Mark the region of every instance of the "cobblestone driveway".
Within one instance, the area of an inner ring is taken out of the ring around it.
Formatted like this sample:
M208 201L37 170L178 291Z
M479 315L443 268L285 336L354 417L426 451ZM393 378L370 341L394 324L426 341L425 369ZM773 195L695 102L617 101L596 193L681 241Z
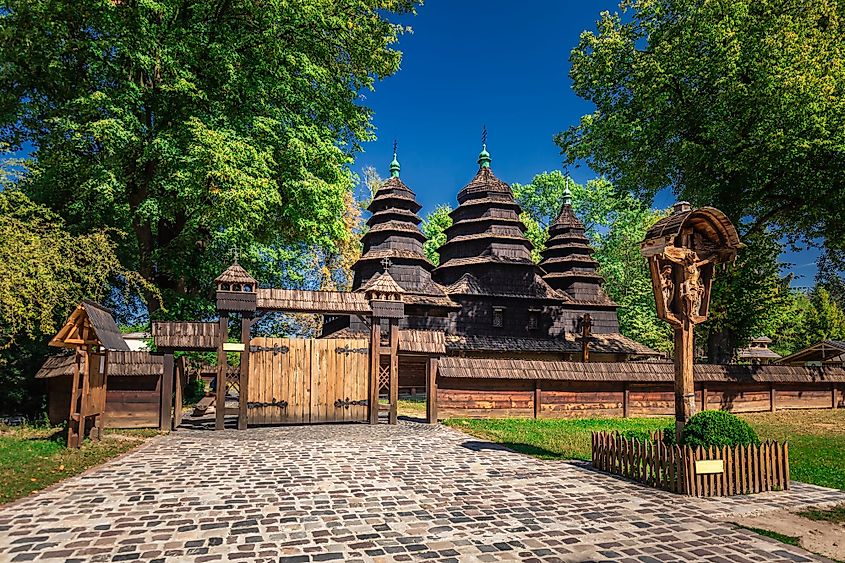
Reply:
M656 492L572 464L541 461L510 452L446 428L405 423L397 427L356 425L274 428L221 432L183 431L153 440L141 449L47 491L0 509L0 561L57 560L94 561L229 561L426 560L477 561L518 560L569 561L812 561L812 555L721 523L716 517L732 512L844 500L842 493L800 485L792 492L721 501L692 500Z

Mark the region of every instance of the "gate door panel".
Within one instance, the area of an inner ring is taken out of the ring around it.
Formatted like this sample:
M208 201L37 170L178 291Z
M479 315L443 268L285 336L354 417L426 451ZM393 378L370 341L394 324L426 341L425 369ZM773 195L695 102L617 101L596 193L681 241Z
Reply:
M368 350L368 341L364 339L313 339L254 338L250 344L250 367L248 405L248 423L254 425L351 421L363 421L367 420Z
M313 341L326 348L325 356L328 360L328 374L334 373L334 377L320 378L326 381L325 395L326 421L365 421L368 417L367 401L368 397L369 343L366 339L327 339Z

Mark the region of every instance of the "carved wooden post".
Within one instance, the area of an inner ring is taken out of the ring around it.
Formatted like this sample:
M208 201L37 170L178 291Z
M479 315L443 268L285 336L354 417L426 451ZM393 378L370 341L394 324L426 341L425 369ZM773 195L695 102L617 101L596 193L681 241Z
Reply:
M223 347L228 338L228 313L224 312L220 314L219 323L219 337L217 357L218 363L217 370L216 393L215 420L215 430L223 430L225 423L225 402L227 386L227 354Z
M378 423L378 399L381 388L385 386L383 372L386 376L386 388L389 403L388 412L388 422L396 425L398 412L398 355L400 335L399 330L399 322L404 316L404 303L401 296L406 292L396 283L387 270L390 260L386 260L384 272L370 279L362 289L370 302L373 322L371 337L371 379L370 399L372 403L370 411L370 423ZM388 347L382 349L380 323L382 319L389 319ZM381 366L382 355L387 357L387 367L383 370Z
M735 228L722 212L713 208L691 209L687 202L676 203L672 215L657 222L648 232L641 246L641 253L648 260L658 317L669 323L674 328L675 392L676 433L680 444L684 425L696 411L693 370L694 350L694 326L706 320L709 310L710 292L716 265L732 261L741 245Z
M431 357L427 359L426 372L426 377L427 381L426 392L426 417L428 423L435 424L438 422L437 406L437 386L436 379L438 367L438 357Z
M370 351L369 356L370 364L369 383L368 387L369 393L368 401L369 415L369 424L378 424L379 406L379 384L381 348L381 319L375 316L371 318L370 345Z
M224 429L226 409L225 404L227 381L227 351L240 352L241 357L238 386L239 393L238 420L237 429L245 429L247 424L248 378L248 358L249 336L252 317L257 309L257 282L236 260L219 276L215 279L217 310L220 316L219 327L218 360L218 368L216 400L216 416L215 429L220 430ZM242 314L242 343L227 345L229 312Z
M242 317L241 322L241 330L242 334L241 341L243 349L240 353L241 355L239 379L239 406L238 429L242 430L247 428L248 420L249 385L249 370L250 338L252 323L252 319L250 314L245 313Z
M159 429L163 432L171 429L172 423L172 413L171 408L173 397L174 374L175 368L173 350L169 350L164 353L163 360L163 369L161 383L161 396Z
M398 377L398 358L399 332L398 319L390 319L389 340L389 372L390 376L389 391L389 401L390 405L389 414L389 424L393 425L397 424L398 414L398 392L399 388Z

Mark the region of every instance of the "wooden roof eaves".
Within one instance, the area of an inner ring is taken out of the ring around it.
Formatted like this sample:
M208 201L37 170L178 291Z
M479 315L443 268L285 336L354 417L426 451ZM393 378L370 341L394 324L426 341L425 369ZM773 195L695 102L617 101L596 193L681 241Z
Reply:
M822 357L821 362L845 354L845 343L837 341L825 340L816 343L808 347L798 351L790 355L781 358L778 363L783 364L801 361L813 361L808 359L816 352L820 352ZM831 355L827 357L826 352L831 352Z

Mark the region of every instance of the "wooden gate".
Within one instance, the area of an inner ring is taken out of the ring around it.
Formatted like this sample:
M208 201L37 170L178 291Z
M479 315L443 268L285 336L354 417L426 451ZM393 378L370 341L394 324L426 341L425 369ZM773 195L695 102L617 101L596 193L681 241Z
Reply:
M247 416L249 425L359 421L368 421L368 414L369 342L365 339L311 339L255 338L250 341Z

